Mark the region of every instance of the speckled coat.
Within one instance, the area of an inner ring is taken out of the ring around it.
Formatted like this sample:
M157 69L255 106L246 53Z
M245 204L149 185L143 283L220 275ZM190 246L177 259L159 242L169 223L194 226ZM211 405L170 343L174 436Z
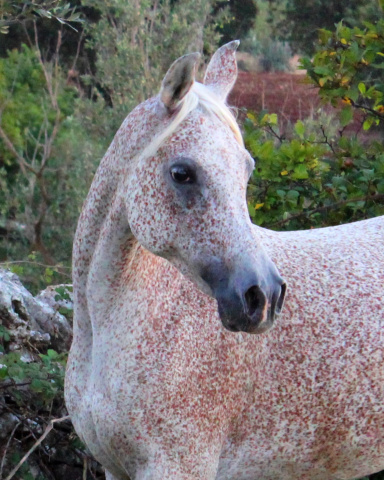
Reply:
M108 479L135 480L331 480L352 479L384 469L383 295L384 291L384 217L342 226L306 231L277 233L250 224L245 196L251 161L226 124L198 105L152 157L140 158L140 153L155 135L165 129L187 89L178 98L162 94L139 105L126 119L101 163L80 218L74 248L74 282L75 304L74 337L66 378L66 402L76 430L96 458L106 467ZM222 327L215 301L194 265L214 256L234 270L242 257L263 267L265 258L271 258L288 285L285 307L271 330L260 335L230 332ZM236 79L235 43L222 47L211 60L204 83L224 99ZM171 185L168 172L171 159L188 157L198 163L203 180L198 193L185 198Z

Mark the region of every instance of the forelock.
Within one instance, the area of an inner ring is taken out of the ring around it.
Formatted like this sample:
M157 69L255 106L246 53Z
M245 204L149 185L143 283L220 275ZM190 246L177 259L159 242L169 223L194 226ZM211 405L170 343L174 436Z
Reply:
M140 157L150 157L154 155L168 137L172 135L189 114L199 106L202 106L208 113L216 116L226 125L230 128L239 144L244 147L242 135L240 129L234 116L229 107L207 87L201 83L195 82L189 93L187 94L179 111L169 125L141 152Z

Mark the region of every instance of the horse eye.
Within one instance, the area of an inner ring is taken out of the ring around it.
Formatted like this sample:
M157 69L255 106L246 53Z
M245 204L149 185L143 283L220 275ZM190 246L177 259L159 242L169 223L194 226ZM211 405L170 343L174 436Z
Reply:
M171 166L170 173L172 178L176 183L183 184L189 184L194 183L195 179L195 175L193 171L189 168L185 166L181 165L176 165L172 167Z

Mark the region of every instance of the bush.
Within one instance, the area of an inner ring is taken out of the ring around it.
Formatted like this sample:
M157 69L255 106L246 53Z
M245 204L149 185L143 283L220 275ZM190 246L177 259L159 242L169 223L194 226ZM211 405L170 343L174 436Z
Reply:
M318 88L322 100L338 108L335 112L336 119L331 122L324 114L310 122L297 121L291 132L283 136L279 131L277 115L263 112L259 115L249 114L245 126L245 141L257 164L249 189L249 207L251 216L255 222L266 227L282 229L298 229L334 225L384 214L384 149L382 140L384 113L383 99L384 87L382 72L384 64L384 20L382 19L375 25L367 23L364 29L346 27L342 24L338 25L335 32L321 30L318 50L313 60L303 59L302 64L307 69L309 78Z
M260 60L260 65L263 71L267 72L286 71L290 71L291 69L289 62L292 56L292 51L287 43L274 40L267 40L262 43L260 50L261 57Z
M281 136L278 126L277 115L262 113L257 116L249 113L245 126L245 140L247 147L256 160L256 167L249 186L249 208L250 214L255 223L270 228L290 230L335 225L383 214L384 210L384 155L382 143L374 140L370 145L365 145L356 138L338 134L334 123L327 125L327 115L323 114L311 121L297 121L291 133Z

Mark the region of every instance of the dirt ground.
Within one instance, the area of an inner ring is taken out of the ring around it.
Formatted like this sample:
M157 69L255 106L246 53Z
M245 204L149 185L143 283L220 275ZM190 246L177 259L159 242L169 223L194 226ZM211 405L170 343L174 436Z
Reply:
M320 104L318 94L318 89L311 85L305 81L305 74L277 73L252 73L240 71L235 86L229 97L229 104L240 108L244 107L248 110L256 112L267 109L269 113L277 113L280 119L283 124L288 122L293 123L300 119L304 119L309 117L319 108Z
M235 85L228 99L228 104L239 108L238 121L242 123L247 110L258 113L263 110L278 114L280 128L285 132L287 125L293 125L297 120L315 117L320 108L329 113L336 114L336 109L329 104L322 105L318 93L318 89L307 81L305 73L283 73L279 72L273 73L261 73L240 71ZM382 134L378 129L373 128L367 132L362 132L363 113L358 111L354 111L354 121L345 129L349 133L359 133L360 139L366 141L370 141L381 138ZM339 109L343 106L340 102Z

